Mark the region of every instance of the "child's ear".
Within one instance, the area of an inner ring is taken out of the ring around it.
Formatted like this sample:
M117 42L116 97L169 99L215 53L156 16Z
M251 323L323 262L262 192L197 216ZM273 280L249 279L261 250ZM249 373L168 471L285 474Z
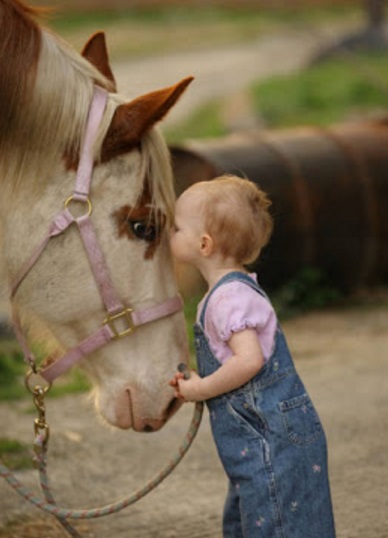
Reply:
M201 254L205 257L207 257L212 254L214 247L214 242L211 236L207 234L203 234L201 237L201 243L200 248Z

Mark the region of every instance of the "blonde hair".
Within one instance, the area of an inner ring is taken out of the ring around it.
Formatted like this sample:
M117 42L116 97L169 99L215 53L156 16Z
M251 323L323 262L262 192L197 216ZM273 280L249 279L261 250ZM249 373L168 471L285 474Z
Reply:
M192 189L197 188L201 189L204 195L201 199L201 207L203 212L205 231L212 237L216 250L225 257L232 257L239 263L244 265L252 262L257 259L262 249L269 241L273 228L273 220L269 212L271 202L266 193L250 180L230 175L223 175L212 180L198 183L193 185Z

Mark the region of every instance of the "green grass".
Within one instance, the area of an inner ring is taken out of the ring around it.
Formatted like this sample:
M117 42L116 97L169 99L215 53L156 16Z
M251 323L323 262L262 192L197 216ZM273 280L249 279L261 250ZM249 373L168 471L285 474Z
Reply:
M23 470L33 468L32 454L29 446L16 440L0 437L0 459L10 470Z
M0 358L0 400L10 400L17 399L23 396L25 392L24 383L25 364L24 366L22 355L18 348L16 343L12 341L1 341Z
M206 47L223 45L233 42L248 41L257 37L261 32L268 31L268 21L263 21L260 13L256 12L234 14L226 10L177 8L166 8L149 11L145 10L130 10L95 12L86 15L76 14L63 15L52 19L49 24L53 29L78 49L82 48L87 37L97 30L102 30L106 33L109 51L112 59L136 57L186 50L194 50Z
M184 313L186 321L187 330L189 343L190 352L193 358L195 353L194 342L193 326L196 319L196 312L198 303L202 297L199 296L189 297L185 298L184 305Z
M26 373L28 369L16 342L11 341L1 341L0 358L0 401L8 401L17 400L23 398L30 398L31 396L27 390L24 382ZM49 397L59 397L66 394L88 391L90 387L90 383L82 372L76 368L60 378L51 388L49 393Z
M74 368L54 383L51 388L49 393L50 397L59 397L63 395L90 391L91 386L90 382L83 372L76 368Z
M52 10L53 26L59 30L70 30L74 28L84 27L86 25L109 24L126 20L130 20L145 26L156 26L162 24L174 25L179 24L190 26L196 26L200 23L221 23L229 20L235 24L248 23L260 21L267 24L280 22L285 23L326 23L335 20L347 20L358 15L361 9L342 5L325 7L291 8L283 7L279 9L243 7L229 7L215 6L210 4L198 7L192 6L185 6L135 7L129 8L125 7L114 9L96 9L76 12L69 10Z
M311 30L314 25L348 23L353 20L357 22L362 20L362 10L358 7L342 7L298 9L283 9L267 10L247 8L246 9L205 6L199 8L181 6L165 7L146 9L125 8L110 10L91 10L85 13L59 12L53 13L48 20L48 25L78 49L82 47L88 36L97 30L104 30L107 35L109 50L113 59L194 49L252 40L263 34L274 31L281 32L293 27L298 29L302 26Z
M218 24L228 20L236 25L261 21L263 25L277 24L278 22L290 24L311 23L326 23L340 20L347 20L351 17L360 17L362 12L359 6L354 7L342 5L324 7L290 8L284 7L276 9L264 8L215 6L216 5L186 6L134 7L130 8L125 7L125 1L122 8L112 9L95 9L76 12L69 10L52 10L53 26L58 30L69 30L94 24L109 24L126 20L130 20L144 26L157 26L161 24L173 25L180 24L190 26L196 26L200 24Z
M273 77L256 83L248 90L252 96L252 113L261 119L267 128L291 127L301 125L314 125L323 126L350 119L359 118L388 108L388 53L383 53L353 55L332 60L291 75ZM221 99L208 103L194 113L184 122L177 127L166 130L166 137L171 144L181 142L186 138L209 138L226 135L228 131L222 120L223 103Z
M388 54L379 53L371 55L348 56L327 62L291 76L274 78L254 85L253 92L256 111L260 113L266 124L272 127L293 126L302 124L325 125L343 120L345 118L359 117L368 114L373 110L387 107L388 101Z
M227 133L222 121L222 107L219 101L210 101L197 110L185 121L173 127L165 129L164 133L169 144L179 143L188 139L214 138L223 136Z

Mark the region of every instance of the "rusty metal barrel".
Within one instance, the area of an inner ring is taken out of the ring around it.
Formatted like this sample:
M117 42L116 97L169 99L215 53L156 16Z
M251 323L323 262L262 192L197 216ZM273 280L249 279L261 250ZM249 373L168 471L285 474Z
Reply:
M286 283L306 267L318 268L332 284L346 292L364 285L376 284L388 281L388 121L369 121L355 124L342 124L328 128L309 127L275 131L253 131L215 140L195 141L171 149L178 194L195 181L208 180L222 173L231 173L253 180L270 195L275 226L272 239L253 268L258 272L263 285L274 288Z

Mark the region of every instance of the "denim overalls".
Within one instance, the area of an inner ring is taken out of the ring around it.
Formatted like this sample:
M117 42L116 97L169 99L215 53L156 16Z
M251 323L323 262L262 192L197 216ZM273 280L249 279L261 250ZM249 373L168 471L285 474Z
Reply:
M223 538L335 538L335 533L328 476L326 439L320 420L301 380L296 371L282 331L278 325L273 354L257 375L241 388L207 401L213 434L219 455L229 479L229 489L224 511ZM265 293L248 275L238 272L232 272L223 277L210 292L204 304L199 322L194 327L196 352L200 377L212 374L220 365L211 350L203 330L207 305L212 292L221 285L236 279L245 283L265 297Z

